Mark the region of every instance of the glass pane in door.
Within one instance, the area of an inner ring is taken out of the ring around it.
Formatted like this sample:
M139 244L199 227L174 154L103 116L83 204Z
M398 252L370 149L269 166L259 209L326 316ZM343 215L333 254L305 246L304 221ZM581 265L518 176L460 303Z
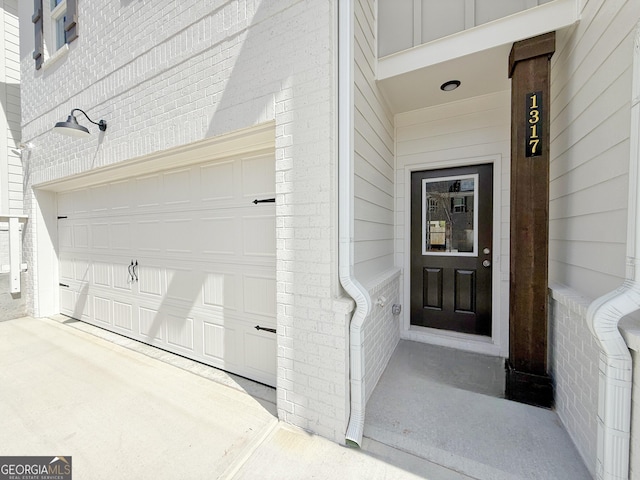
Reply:
M453 177L427 178L422 180L422 205L423 213L422 218L423 246L422 251L423 255L442 255L477 256L477 194L478 174Z

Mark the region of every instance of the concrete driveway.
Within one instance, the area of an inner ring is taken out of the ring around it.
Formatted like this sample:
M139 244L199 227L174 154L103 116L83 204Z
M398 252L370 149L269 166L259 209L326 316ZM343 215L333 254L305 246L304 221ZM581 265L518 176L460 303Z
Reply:
M363 450L349 449L277 421L274 404L173 365L58 321L26 317L0 323L0 455L72 456L75 479L211 479L222 478L251 479L323 479L335 478L459 480L469 478L416 457L368 440Z

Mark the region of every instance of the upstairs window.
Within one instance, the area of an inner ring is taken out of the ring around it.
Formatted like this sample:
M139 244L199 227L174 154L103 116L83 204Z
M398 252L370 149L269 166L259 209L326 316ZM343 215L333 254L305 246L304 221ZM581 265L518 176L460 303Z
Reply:
M77 38L77 0L34 0L34 13L32 18L35 32L35 49L33 55L35 62L36 69L40 69L47 60L55 58L64 46Z
M51 5L50 12L50 17L51 19L50 24L52 28L50 34L50 40L46 44L51 44L53 48L51 50L54 52L60 49L66 42L66 32L64 26L66 15L66 0L50 0Z

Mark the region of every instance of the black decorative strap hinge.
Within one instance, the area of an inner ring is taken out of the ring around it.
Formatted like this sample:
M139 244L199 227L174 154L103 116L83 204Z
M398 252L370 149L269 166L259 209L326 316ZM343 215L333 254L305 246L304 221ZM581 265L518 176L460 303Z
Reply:
M255 329L259 331L261 330L273 333L275 334L276 333L276 329L262 327L256 324Z
M255 199L252 203L256 204L261 203L275 203L275 198L269 198L267 199L263 199L261 200Z
M59 283L59 286L69 288L69 285L67 284Z
M57 216L57 219L66 219L69 217L65 216Z

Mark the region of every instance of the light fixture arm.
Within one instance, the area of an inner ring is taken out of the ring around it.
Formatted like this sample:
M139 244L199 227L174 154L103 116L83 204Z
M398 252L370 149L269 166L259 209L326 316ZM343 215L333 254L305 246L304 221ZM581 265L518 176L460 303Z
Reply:
M106 121L102 119L98 122L94 122L83 110L78 108L75 108L71 110L70 116L75 116L72 114L77 111L82 113L90 123L94 124L98 126L100 131L106 131L107 127L107 125Z

